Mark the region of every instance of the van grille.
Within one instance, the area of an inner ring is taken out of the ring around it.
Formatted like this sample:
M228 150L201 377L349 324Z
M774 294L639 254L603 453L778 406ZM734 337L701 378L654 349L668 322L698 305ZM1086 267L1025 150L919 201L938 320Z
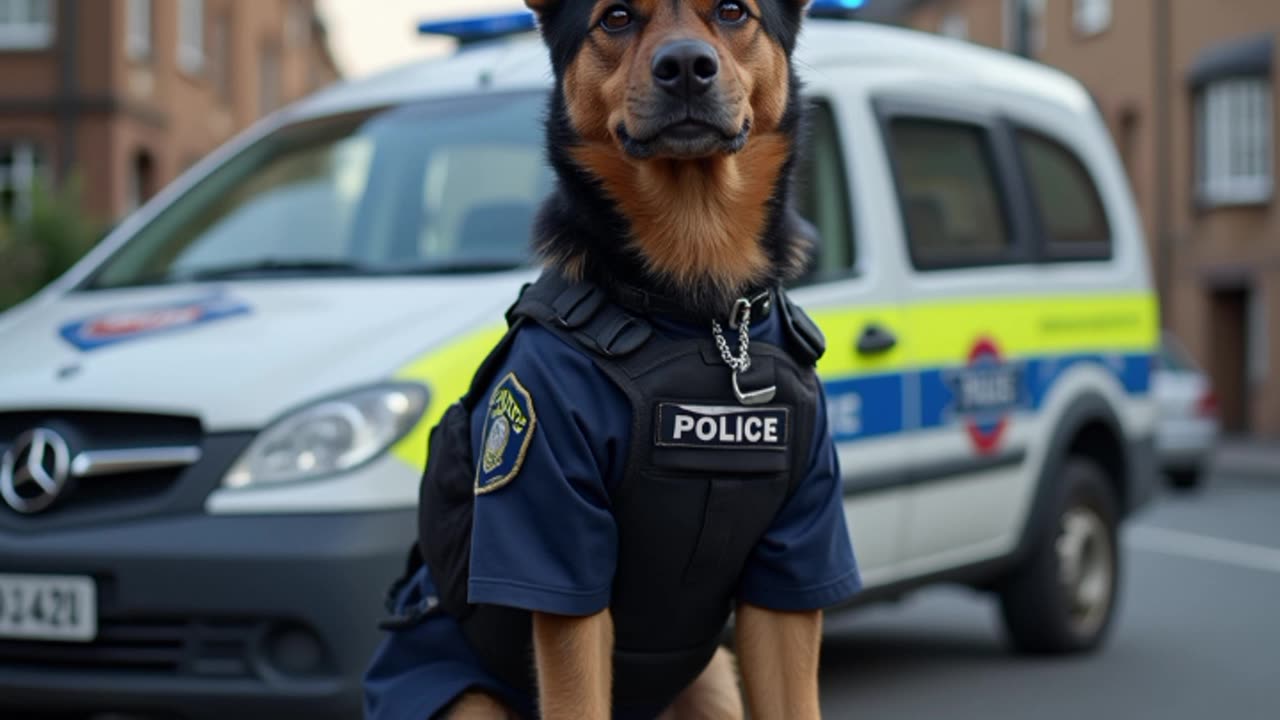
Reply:
M103 619L97 637L91 643L0 641L0 667L29 669L43 668L72 671L105 671L124 674L157 674L211 677L248 677L253 675L250 659L252 645L261 634L261 623L248 622L160 621L112 621Z
M0 413L0 453L4 453L20 435L36 428L51 428L65 439L73 457L78 453L156 447L202 446L204 438L200 422L190 417L149 414L71 411L25 411ZM155 503L169 494L188 468L176 466L70 480L60 496L48 509L29 516L17 512L0 501L0 528L21 529L34 522L45 528L66 522L106 520L121 515L155 509Z

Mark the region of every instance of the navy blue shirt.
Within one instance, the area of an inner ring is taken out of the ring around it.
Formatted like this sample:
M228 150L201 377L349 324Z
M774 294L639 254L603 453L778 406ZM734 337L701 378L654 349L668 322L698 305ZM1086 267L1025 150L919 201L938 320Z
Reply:
M521 329L500 372L472 418L472 449L478 470L469 587L469 601L563 615L586 616L609 607L618 548L618 533L611 510L611 493L624 476L631 430L631 407L626 397L584 352L536 325ZM807 474L759 543L742 574L738 599L756 606L783 611L815 610L841 602L860 589L860 580L846 526L838 460L827 426L825 395L819 399L813 444L806 455ZM752 326L752 341L783 345L781 322L775 313ZM656 330L677 337L709 335L711 330L658 319ZM726 331L731 347L736 347L736 331ZM496 433L492 426L497 416L504 416Z

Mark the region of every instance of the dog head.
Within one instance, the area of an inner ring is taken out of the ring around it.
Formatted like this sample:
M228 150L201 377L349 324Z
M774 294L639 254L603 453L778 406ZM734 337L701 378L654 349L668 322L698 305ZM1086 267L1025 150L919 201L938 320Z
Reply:
M764 134L776 129L786 109L789 89L789 56L794 44L805 2L791 0L528 0L528 5L539 13L571 123L583 140L612 142L633 158L696 158L736 152L746 144L753 129Z
M561 177L561 193L550 205L563 211L549 222L545 211L537 241L544 255L568 271L606 259L615 273L638 255L641 273L650 281L685 295L732 295L746 286L788 273L782 267L792 254L779 234L785 234L788 181L801 114L790 59L808 0L525 0L539 18L557 80L549 124L552 161ZM582 233L564 232L574 221L569 215L596 218ZM601 234L608 227L628 241L622 249Z

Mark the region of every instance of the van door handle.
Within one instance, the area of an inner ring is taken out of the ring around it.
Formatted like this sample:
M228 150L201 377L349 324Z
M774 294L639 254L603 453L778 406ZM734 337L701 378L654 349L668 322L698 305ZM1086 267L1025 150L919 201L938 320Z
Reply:
M887 352L895 347L898 341L895 335L884 327L876 323L870 323L863 330L857 342L856 347L857 352L862 355L878 355Z

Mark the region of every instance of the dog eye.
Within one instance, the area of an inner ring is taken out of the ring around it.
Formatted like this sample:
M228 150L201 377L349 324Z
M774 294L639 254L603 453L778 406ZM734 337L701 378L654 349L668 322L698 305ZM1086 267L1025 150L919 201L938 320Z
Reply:
M600 26L607 31L614 32L623 30L630 26L632 22L632 16L630 11L624 6L618 5L608 9L600 22Z
M727 0L720 3L717 9L717 15L720 21L730 24L736 24L745 20L747 16L747 12L742 3L731 0Z

